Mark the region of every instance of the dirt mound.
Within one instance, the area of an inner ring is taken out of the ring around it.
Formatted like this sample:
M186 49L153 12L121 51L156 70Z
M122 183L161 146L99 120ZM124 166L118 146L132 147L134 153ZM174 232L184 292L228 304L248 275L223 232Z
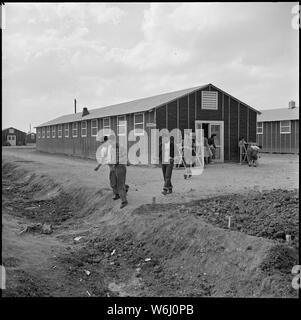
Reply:
M254 192L247 194L235 194L227 196L222 196L189 202L184 204L164 205L147 205L143 206L143 210L149 212L153 211L168 212L172 210L194 215L203 219L207 222L221 228L228 229L229 216L231 216L231 230L239 231L253 236L262 237L280 242L285 244L286 239L286 235L291 235L292 240L290 244L298 249L299 239L299 194L298 190L286 190L279 189L275 190L262 192ZM137 212L142 211L139 208Z
M291 250L291 257L287 263L292 267L297 262L297 252L284 245L285 250L279 252L273 241L246 235L240 232L224 230L206 223L201 219L195 216L174 211L166 213L150 211L146 212L140 208L129 216L123 216L118 223L113 226L106 226L87 238L81 243L71 248L70 253L59 257L61 263L67 263L80 274L84 274L84 270L88 270L97 277L100 269L104 275L107 291L103 295L142 296L200 296L229 297L296 297L296 293L291 286L291 271L271 262L272 253L277 252L279 259L286 260L287 250ZM271 275L266 266L270 263L274 265L273 286L267 286L268 280ZM97 294L90 288L92 295Z

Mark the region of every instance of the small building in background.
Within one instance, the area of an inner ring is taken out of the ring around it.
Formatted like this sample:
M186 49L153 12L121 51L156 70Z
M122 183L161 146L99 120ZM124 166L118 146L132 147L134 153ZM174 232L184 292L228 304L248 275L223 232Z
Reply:
M2 130L2 146L19 146L26 145L26 133L22 131L12 127L10 127Z
M28 132L26 136L26 144L29 145L36 144L36 133L32 132Z
M277 153L290 153L299 154L299 107L296 107L294 101L290 101L288 108L273 109L267 110L262 110L260 115L258 115L257 120L257 143L262 146L262 152Z

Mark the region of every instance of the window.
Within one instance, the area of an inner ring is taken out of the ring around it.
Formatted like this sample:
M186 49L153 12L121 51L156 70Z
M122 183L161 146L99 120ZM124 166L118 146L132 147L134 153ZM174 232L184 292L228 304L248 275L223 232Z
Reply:
M75 123L72 123L72 137L77 137L78 126L77 122L73 122Z
M59 125L58 126L58 138L62 138L62 124L61 124Z
M257 134L263 134L263 122L257 122Z
M41 130L39 127L37 130L37 138L40 139L41 137Z
M13 134L14 133L14 129L12 128L11 128L8 130L10 131L8 132Z
M31 139L34 139L35 138L34 133L31 133Z
M280 134L290 134L291 132L291 123L288 119L288 121L280 121Z
M134 135L137 136L144 135L144 114L142 113L137 113L139 114L134 114Z
M215 91L202 91L202 104L201 102L202 109L214 110L218 110L218 93Z
M56 136L56 126L52 126L52 138L55 138Z
M42 138L45 138L45 127L43 127L42 130Z
M103 118L103 125L104 133L106 133L106 130L104 129L109 129L111 128L110 119L108 116L107 118Z
M118 116L118 123L117 128L118 136L126 136L126 117L124 116Z
M87 135L87 121L82 121L81 126L81 135L82 137L86 137Z
M47 129L47 138L50 138L50 126L48 126Z
M65 124L65 137L68 138L69 136L69 123L67 124Z
M97 136L98 129L97 120L95 119L93 120L91 120L91 136Z

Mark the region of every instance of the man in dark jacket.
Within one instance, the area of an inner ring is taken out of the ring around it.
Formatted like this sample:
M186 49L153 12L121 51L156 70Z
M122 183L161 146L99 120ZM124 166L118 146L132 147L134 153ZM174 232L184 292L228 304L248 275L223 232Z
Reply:
M172 193L173 186L172 185L171 180L174 163L174 137L172 136L168 139L167 137L163 137L160 141L159 148L159 158L162 168L164 183L162 194L165 195Z

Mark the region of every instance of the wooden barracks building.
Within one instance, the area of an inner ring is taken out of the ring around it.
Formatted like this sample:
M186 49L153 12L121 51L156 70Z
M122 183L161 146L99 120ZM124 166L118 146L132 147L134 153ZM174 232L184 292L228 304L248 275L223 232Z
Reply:
M205 85L127 102L90 110L84 107L82 112L62 116L37 126L37 149L44 152L59 153L95 159L96 150L100 142L95 140L99 129L110 128L118 135L125 135L134 129L135 135L139 136L139 129L145 129L150 140L152 128L173 130L178 127L181 131L188 129L203 128L206 137L216 132L217 157L216 161L239 161L238 141L240 136L244 136L247 141L256 143L256 128L257 116L260 112L229 94L211 84ZM128 147L135 143L128 141Z
M285 108L266 110L261 110L262 114L258 116L257 129L257 143L262 146L262 151L272 153L299 153L299 107L296 107L294 101L289 101L289 108Z

